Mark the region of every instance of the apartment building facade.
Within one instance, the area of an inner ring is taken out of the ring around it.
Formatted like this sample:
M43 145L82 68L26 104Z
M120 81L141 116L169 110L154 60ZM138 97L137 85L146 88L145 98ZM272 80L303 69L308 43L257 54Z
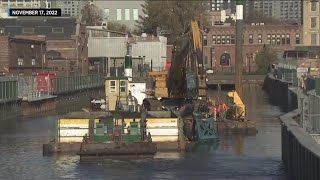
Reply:
M303 3L303 40L304 38L303 45L306 46L320 46L320 2L318 1L304 0Z
M253 3L253 7L254 8L250 9L261 13L266 16L272 17L279 20L284 21L292 22L301 23L302 17L302 0L291 0L287 1L279 0L254 0L250 2Z
M140 0L134 1L111 1L113 0L107 1L102 1L94 0L93 3L94 4L102 11L103 16L103 20L106 21L115 22L126 25L127 27L131 29L135 29L136 21L139 20L139 16L144 16L144 14L142 10L142 6L145 2Z

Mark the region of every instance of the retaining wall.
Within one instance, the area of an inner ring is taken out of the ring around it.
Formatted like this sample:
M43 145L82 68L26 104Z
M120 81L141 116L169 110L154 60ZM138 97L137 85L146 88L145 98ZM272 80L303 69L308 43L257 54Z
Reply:
M267 93L269 96L270 103L273 105L279 106L283 112L288 112L297 108L298 104L297 99L297 95L289 89L289 83L281 80L280 79L276 79L268 75L267 75L264 81L263 88Z
M320 146L293 118L301 112L297 109L298 103L298 99L296 93L295 93L289 89L289 83L283 81L269 76L267 76L265 80L263 88L269 95L271 104L275 105L280 106L282 110L286 112L292 111L280 117L281 121L281 132L282 160L286 169L288 179L293 180L320 180Z
M282 160L286 168L287 173L289 180L320 180L320 146L307 132L303 130L293 118L299 114L299 110L295 110L280 117L281 119L282 153Z

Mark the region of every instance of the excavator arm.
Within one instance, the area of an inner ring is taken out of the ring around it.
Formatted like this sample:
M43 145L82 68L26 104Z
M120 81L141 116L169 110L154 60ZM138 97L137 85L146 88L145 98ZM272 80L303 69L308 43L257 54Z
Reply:
M174 45L173 56L171 67L169 71L168 81L169 89L169 97L187 97L191 98L198 97L206 97L206 89L205 74L203 68L202 41L202 35L197 21L191 20L191 27L189 32L178 38Z

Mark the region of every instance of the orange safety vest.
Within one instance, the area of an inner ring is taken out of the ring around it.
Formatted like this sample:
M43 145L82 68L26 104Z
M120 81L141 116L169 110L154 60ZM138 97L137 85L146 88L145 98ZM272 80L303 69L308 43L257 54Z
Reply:
M222 108L225 112L227 109L227 107L225 103L222 104Z

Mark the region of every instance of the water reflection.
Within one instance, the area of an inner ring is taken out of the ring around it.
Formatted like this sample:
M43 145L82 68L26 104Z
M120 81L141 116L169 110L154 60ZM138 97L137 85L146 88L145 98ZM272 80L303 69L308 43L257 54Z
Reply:
M257 124L258 134L251 136L240 134L235 134L219 133L220 141L215 144L199 144L192 153L158 153L154 159L147 159L131 160L127 159L119 160L106 160L102 162L80 162L78 156L60 156L42 157L42 144L47 142L53 137L53 122L58 116L49 116L37 117L26 119L19 118L5 122L0 122L0 179L63 179L67 178L74 179L185 179L244 179L249 180L278 179L285 179L285 175L281 161L280 123L278 118L282 113L279 108L268 104L268 99L265 93L261 91L261 87L257 86L245 86L244 95L243 99L247 107L247 113L250 118L256 120ZM211 94L215 94L215 91L210 91Z

